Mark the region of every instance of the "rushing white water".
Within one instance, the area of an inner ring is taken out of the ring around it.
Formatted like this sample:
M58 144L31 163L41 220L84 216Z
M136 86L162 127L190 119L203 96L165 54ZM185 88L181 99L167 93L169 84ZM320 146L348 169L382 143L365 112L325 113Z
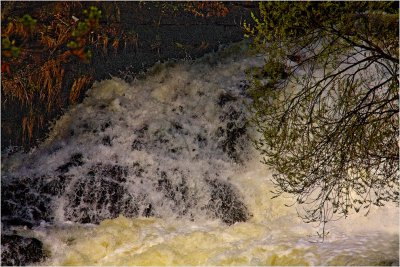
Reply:
M289 196L272 199L271 173L260 161L260 157L248 140L254 134L246 124L245 69L262 64L262 58L247 53L241 45L235 45L221 52L209 55L198 61L162 64L153 68L146 76L129 84L116 78L95 84L84 101L66 113L55 125L48 140L39 148L27 155L17 155L3 162L7 186L17 177L40 177L41 184L46 184L61 173L67 182L65 192L50 198L52 214L38 217L46 221L30 230L15 228L21 235L34 236L43 242L50 256L42 265L392 265L399 264L399 210L393 206L373 209L367 218L361 214L352 215L345 220L330 223L326 226L329 233L323 242L315 235L319 229L316 225L302 223L296 212L296 206L286 207L294 201ZM29 210L21 212L21 216L34 217ZM114 188L107 194L101 188ZM100 222L100 224L83 224L78 222ZM113 201L127 208L116 207Z

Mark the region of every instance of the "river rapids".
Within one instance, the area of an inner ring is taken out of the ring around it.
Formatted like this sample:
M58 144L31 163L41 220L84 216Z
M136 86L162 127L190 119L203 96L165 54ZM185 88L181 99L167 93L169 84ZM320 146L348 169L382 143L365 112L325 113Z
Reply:
M399 209L393 206L374 208L367 217L362 214L354 214L345 219L327 224L326 229L329 233L322 243L316 233L321 229L316 225L304 223L297 215L296 208L291 197L287 196L272 199L272 172L260 162L261 157L250 141L257 133L247 122L249 118L246 69L263 64L263 57L247 52L244 44L236 44L193 61L159 63L129 84L122 79L114 78L95 83L82 103L73 107L54 124L47 140L29 153L18 153L2 159L2 232L13 231L20 235L40 239L48 255L39 265L295 265L399 265Z

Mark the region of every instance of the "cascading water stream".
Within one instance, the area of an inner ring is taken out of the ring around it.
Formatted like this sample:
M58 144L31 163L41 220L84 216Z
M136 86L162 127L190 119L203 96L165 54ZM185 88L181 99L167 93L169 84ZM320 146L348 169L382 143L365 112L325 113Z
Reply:
M293 201L289 197L272 199L271 173L260 161L260 156L252 147L250 139L255 134L245 121L248 117L245 72L249 67L262 65L264 58L248 54L241 43L193 62L166 63L155 66L146 75L130 84L115 78L95 84L84 101L70 110L55 124L49 137L40 147L28 154L16 154L3 161L2 186L2 215L3 229L13 229L22 235L35 237L43 242L50 255L42 265L384 265L398 264L399 256L398 223L398 208L389 206L374 210L366 217L356 214L345 220L328 224L327 229L330 233L323 243L317 242L315 225L303 223L297 216L296 207L285 207ZM14 226L32 224L32 230Z

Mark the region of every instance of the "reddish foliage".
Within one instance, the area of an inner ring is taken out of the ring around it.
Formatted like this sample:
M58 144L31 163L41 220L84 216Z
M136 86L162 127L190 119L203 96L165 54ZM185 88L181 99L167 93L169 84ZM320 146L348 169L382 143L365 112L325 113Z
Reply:
M204 1L201 1L197 2L188 2L186 5L186 10L187 10L192 13L196 16L205 17L222 17L226 16L229 12L229 10L225 5L223 2L214 2Z
M2 63L1 66L1 73L8 73L6 74L11 75L10 65L7 63Z

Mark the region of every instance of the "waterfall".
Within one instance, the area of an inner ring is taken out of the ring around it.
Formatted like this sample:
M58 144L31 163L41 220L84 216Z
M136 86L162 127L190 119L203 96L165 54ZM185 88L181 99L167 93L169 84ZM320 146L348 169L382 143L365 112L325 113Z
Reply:
M50 255L42 264L47 265L303 265L373 265L398 264L398 208L387 207L371 211L369 217L354 215L345 220L328 224L329 235L322 244L315 236L318 229L315 225L303 223L297 216L296 206L286 207L294 201L288 196L272 199L271 172L260 161L260 154L252 147L251 138L258 134L248 124L250 100L246 93L247 84L246 69L263 64L263 57L250 54L241 42L192 62L170 62L158 64L129 84L118 78L96 82L83 102L73 107L54 124L47 140L32 152L15 154L2 161L2 225L4 229L12 229L25 236L35 237L43 242ZM20 227L28 224L31 229Z

